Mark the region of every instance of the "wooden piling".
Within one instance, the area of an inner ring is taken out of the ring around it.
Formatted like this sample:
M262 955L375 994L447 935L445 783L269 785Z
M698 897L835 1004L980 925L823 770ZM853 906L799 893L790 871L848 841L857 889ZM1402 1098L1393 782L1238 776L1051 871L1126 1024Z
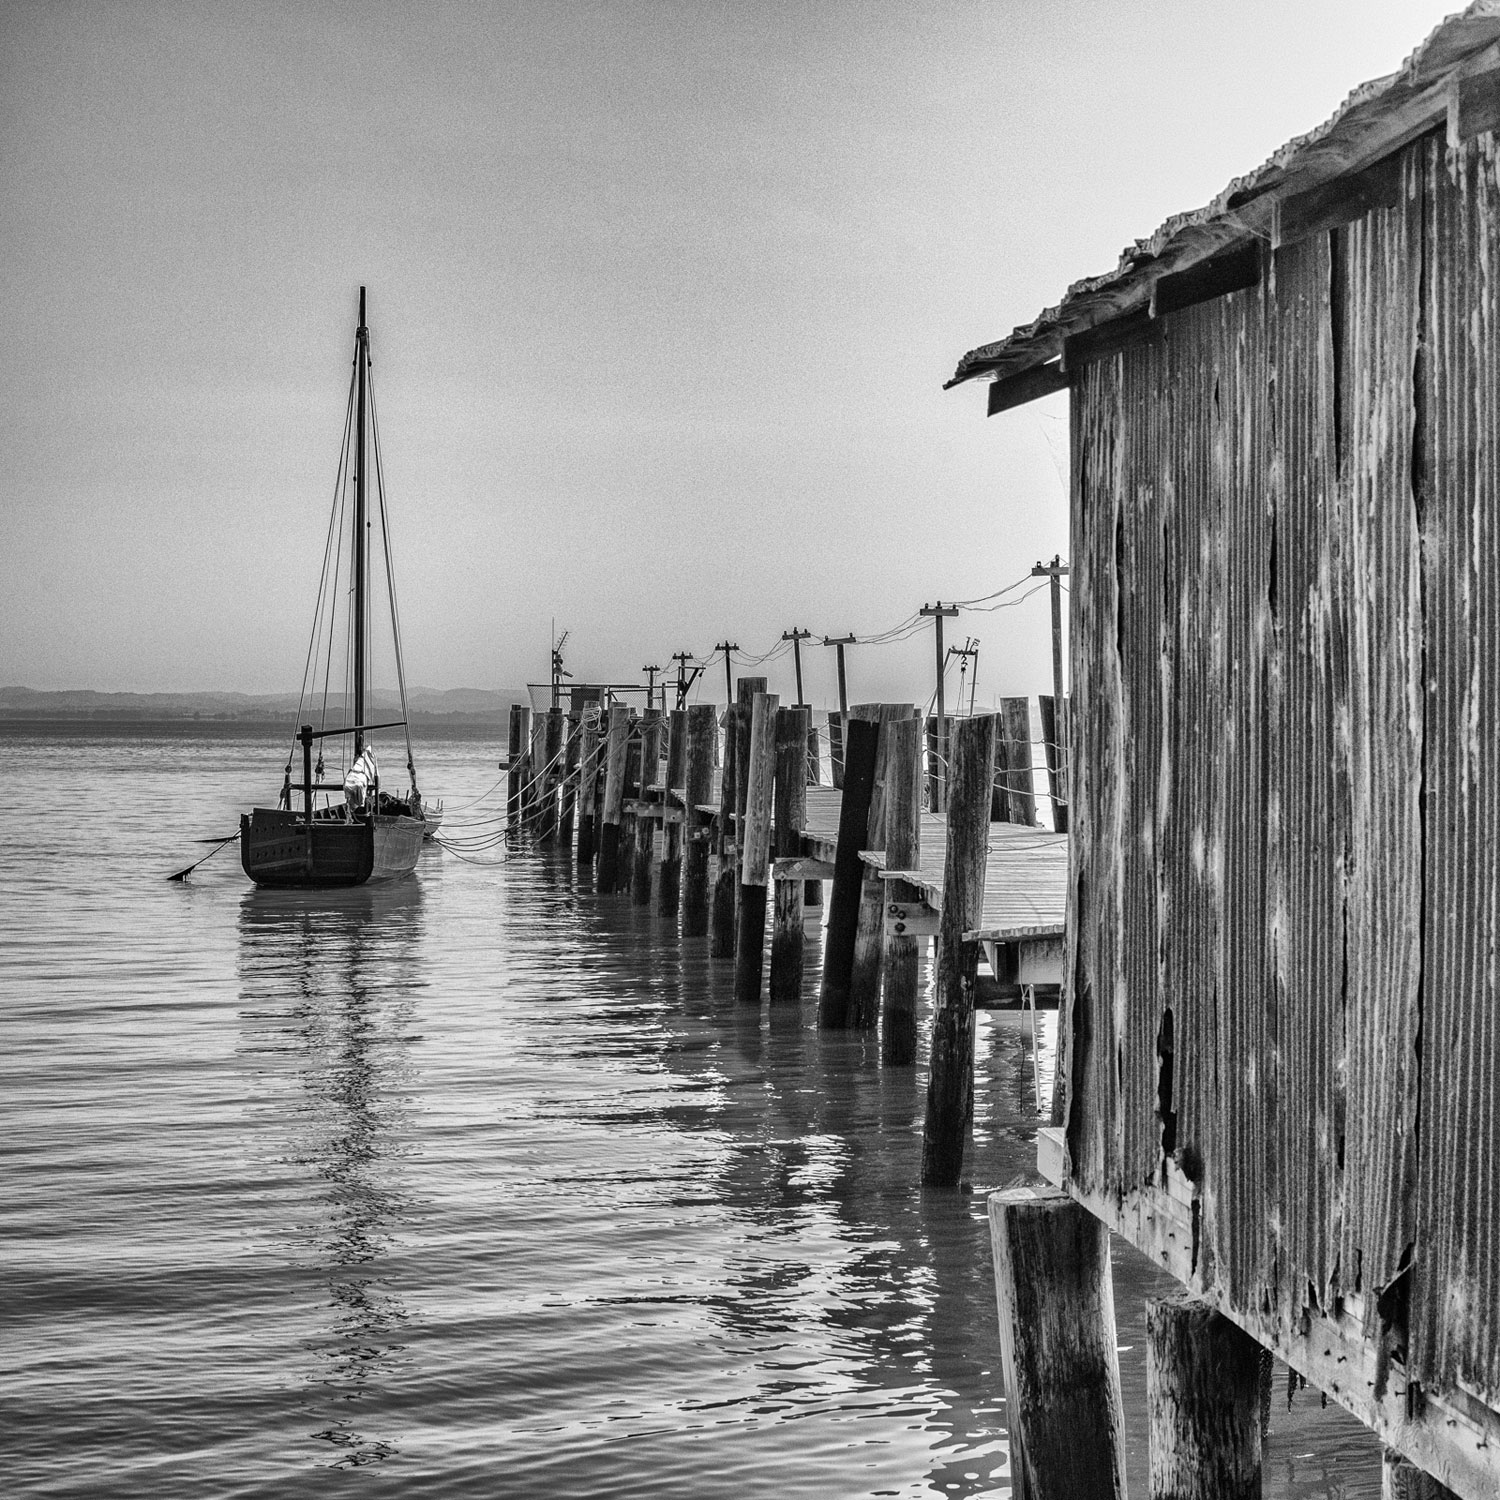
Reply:
M546 763L545 751L546 737L546 716L539 713L532 717L527 769L523 787L523 821L528 838L535 840L539 835L544 815L544 800L543 791Z
M651 712L643 718L641 728L641 759L637 797L639 809L636 817L634 863L631 895L633 904L649 905L652 897L652 869L657 821L646 807L654 798L650 789L660 781L664 719L659 713Z
M844 781L820 989L819 1026L824 1029L843 1029L848 1025L850 989L860 901L863 863L859 855L864 846L878 745L878 726L866 721L846 721L843 749Z
M565 743L561 803L557 840L560 846L566 850L572 850L576 806L578 798L581 749L581 726L578 715L567 713L564 722Z
M681 906L683 935L702 936L708 932L708 880L712 830L697 808L708 805L712 794L713 769L717 713L711 704L695 704L687 710L685 785L685 848Z
M1151 1301L1146 1309L1149 1493L1153 1500L1260 1500L1262 1472L1260 1407L1260 1346L1251 1336L1202 1300L1180 1295Z
M538 818L538 842L550 845L556 842L559 823L559 795L564 752L565 714L559 706L548 710L543 717L545 728L542 765L540 769L541 800Z
M879 1018L883 954L884 910L887 896L885 885L873 868L864 867L859 916L850 986L849 1025L856 1029L874 1030ZM886 792L890 741L886 725L913 715L917 711L912 704L857 704L850 716L875 720L879 727L875 775L871 795L864 849L884 852Z
M614 704L609 713L605 759L605 789L600 832L597 889L601 892L613 892L618 888L620 867L621 823L624 797L629 728L629 711L626 705Z
M627 738L620 839L620 865L617 889L628 893L632 890L637 816L632 804L639 799L643 743L643 728L640 716L631 710Z
M529 738L530 709L524 704L511 704L510 709L506 767L507 771L507 834L513 840L518 838L522 829L522 789Z
M842 789L844 780L844 744L843 729L845 718L844 714L838 711L830 711L828 716L829 724L830 759L832 786L836 789Z
M821 750L818 730L812 721L812 711L808 708L807 757L807 786L821 786ZM803 903L805 908L821 908L823 900L823 887L821 879L805 881L803 888Z
M595 708L584 708L580 737L578 806L577 865L582 868L591 868L598 849L599 714Z
M914 717L885 724L881 729L887 740L884 823L886 869L917 869L920 857L921 781L921 723ZM917 1013L920 940L906 932L888 931L884 937L882 1023L882 1062L896 1066L914 1063L917 1050ZM883 881L885 902L920 904L922 897L920 889L903 880Z
M1000 704L1000 728L997 751L997 770L1003 770L1006 806L1006 821L1025 826L1037 826L1028 699L1024 698L1004 698Z
M1124 1422L1119 1378L1108 1230L1063 1192L1026 1188L991 1193L988 1202L1010 1452L1012 1500L1125 1500Z
M685 800L681 809L677 807L674 794L686 790L687 709L673 709L670 714L667 726L667 747L663 780L663 851L658 884L658 914L673 919L678 915L681 896L682 855L684 832L690 825L690 808Z
M761 991L767 894L769 884L778 696L759 692L753 699L746 765L742 852L736 944L735 994L738 1002L759 1005Z
M1053 827L1056 832L1064 833L1068 832L1068 810L1066 780L1067 703L1064 699L1060 705L1055 696L1045 695L1039 699L1039 713L1053 814Z
M965 940L963 934L980 926L989 835L990 794L996 726L993 714L957 720L951 746L944 881L937 954L934 1011L923 1152L922 1181L928 1186L956 1186L960 1180L972 1113L974 1028L974 995L979 943Z
M803 707L777 709L774 727L774 849L777 858L797 858L803 853L802 842L806 821L807 755L809 710ZM775 890L769 989L771 1004L796 1004L800 1002L804 959L804 883L793 878L774 881Z
M736 875L734 911L735 915L735 952L739 943L739 921L742 909L740 889L744 860L745 816L754 696L766 691L767 679L763 677L741 677L736 684L738 713L734 721L736 738L736 763L740 773L736 778L734 830Z
M711 926L711 955L718 958L732 958L735 950L735 928L737 897L737 871L735 823L736 785L739 776L736 755L738 741L737 722L740 710L737 704L728 704L722 719L724 747L720 803L714 834L718 847L718 868L713 891Z

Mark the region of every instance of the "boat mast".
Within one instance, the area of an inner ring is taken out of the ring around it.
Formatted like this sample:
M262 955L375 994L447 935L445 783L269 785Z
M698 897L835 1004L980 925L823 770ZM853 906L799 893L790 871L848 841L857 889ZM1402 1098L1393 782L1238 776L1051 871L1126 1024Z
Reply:
M355 456L355 492L353 550L354 600L353 613L354 645L354 726L363 726L365 719L366 633L366 531L365 458L366 392L368 353L368 333L365 314L365 286L360 286L359 317L356 338L357 402ZM364 734L357 728L354 751L356 758L364 749Z

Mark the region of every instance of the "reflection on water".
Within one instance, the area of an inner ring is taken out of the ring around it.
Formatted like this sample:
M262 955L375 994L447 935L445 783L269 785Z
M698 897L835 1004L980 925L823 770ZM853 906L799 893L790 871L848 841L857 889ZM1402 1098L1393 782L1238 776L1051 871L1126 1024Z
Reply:
M48 750L0 735L0 776L29 817L0 822L0 1136L6 1152L0 1350L6 1373L6 1494L248 1500L319 1492L332 1467L367 1466L414 1495L650 1498L1005 1496L1010 1490L984 1193L1033 1169L1037 1074L1051 1075L1055 1014L1043 1013L1038 1052L1026 1018L990 1013L978 1021L972 1193L918 1190L926 1068L883 1069L874 1037L816 1030L816 940L800 1008L737 1006L730 967L626 897L598 897L555 855L480 866L424 851L415 881L326 894L251 892L228 854L178 886L161 877L188 862L183 837L230 827L261 742L80 736ZM1378 1450L1367 1435L1305 1395L1273 1415L1267 1500L1347 1500L1379 1494ZM1145 1486L1143 1309L1153 1269L1122 1254L1115 1286L1132 1486ZM423 750L424 776L457 806L492 786L494 756L457 739Z
M309 1408L323 1424L313 1435L340 1450L335 1467L355 1467L388 1458L398 1450L389 1439L376 1435L362 1407L371 1392L383 1392L405 1353L408 1308L383 1266L397 1234L415 1215L406 1175L413 1075L407 1047L415 999L425 986L420 967L423 927L422 886L412 880L317 894L251 889L240 902L238 952L245 1054L252 1067L296 1084L301 1098L279 1093L271 1112L286 1144L281 1164L317 1174L324 1185L311 1221L289 1226L290 1255L314 1258L327 1281L327 1331L310 1343Z

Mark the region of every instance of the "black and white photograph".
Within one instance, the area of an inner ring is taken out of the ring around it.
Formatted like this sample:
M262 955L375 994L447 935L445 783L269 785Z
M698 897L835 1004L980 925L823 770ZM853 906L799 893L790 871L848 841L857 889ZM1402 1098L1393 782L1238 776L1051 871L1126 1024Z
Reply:
M1500 0L409 0L0 0L0 1496L44 1500L1109 1500L1500 1500Z

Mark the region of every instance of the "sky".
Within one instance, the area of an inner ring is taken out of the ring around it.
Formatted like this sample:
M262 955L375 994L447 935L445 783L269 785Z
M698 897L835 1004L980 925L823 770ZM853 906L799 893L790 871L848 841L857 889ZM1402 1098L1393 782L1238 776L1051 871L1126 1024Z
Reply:
M831 635L891 633L926 603L993 596L1067 548L1067 396L985 418L983 385L941 390L963 353L1029 320L1172 213L1192 208L1326 117L1359 82L1394 70L1453 5L1412 0L1189 3L923 0L536 0L532 3L159 3L155 0L4 0L0 10L0 685L118 691L294 690L302 670L340 448L359 285L366 284L408 680L432 687L506 688L545 677L554 628L577 677L634 682L643 666L734 641L790 702L793 670L781 633L801 627L807 700L837 706ZM947 641L979 640L977 703L1052 690L1048 599L1025 586L946 622ZM898 640L848 649L850 698L926 699L934 685L931 623ZM722 696L721 658L703 680Z

